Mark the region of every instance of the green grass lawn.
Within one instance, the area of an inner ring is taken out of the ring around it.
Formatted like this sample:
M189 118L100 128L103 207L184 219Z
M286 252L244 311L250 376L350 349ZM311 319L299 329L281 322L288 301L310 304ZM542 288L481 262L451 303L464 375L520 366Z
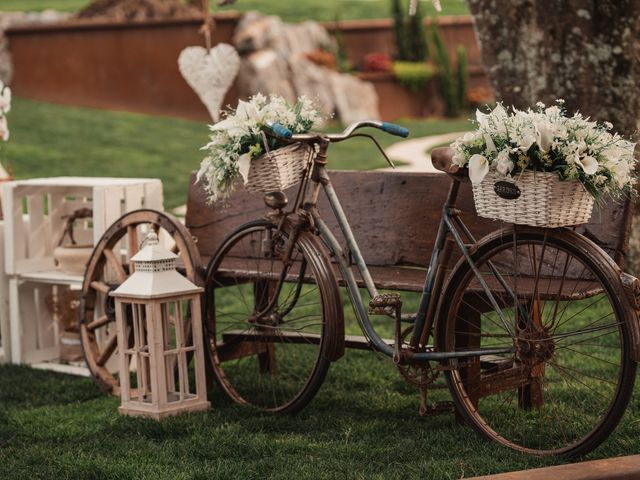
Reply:
M126 478L181 479L204 478L417 478L432 479L455 478L549 465L559 460L533 458L518 454L479 439L470 429L458 425L451 413L433 417L418 417L419 398L416 389L405 384L389 360L373 353L349 351L343 359L333 365L322 389L312 403L298 416L275 417L249 411L231 403L216 386L210 393L213 408L207 413L169 419L161 423L121 417L117 413L118 399L102 394L91 380L32 370L26 367L0 366L0 479L48 478L63 479ZM18 177L79 175L150 176L163 179L167 205L171 207L184 202L189 172L196 167L202 154L197 150L206 140L207 130L204 124L182 120L59 106L17 98L9 118L12 133L11 142L2 145L1 158L12 165ZM638 403L633 402L615 434L589 458L598 458L638 453ZM333 150L332 165L339 168L371 168L385 165L373 147L363 141L342 143ZM462 130L470 126L466 120L400 121L416 136ZM356 333L352 312L347 308L349 333ZM404 296L406 309L415 308L416 297ZM448 398L445 390L435 390L434 399ZM380 134L384 146L397 139Z
M254 0L239 0L236 4L221 9L221 11L240 10L238 11L258 10L265 13L277 15L288 21L316 20L321 21L333 21L338 13L342 20L351 19L385 18L390 16L390 0L384 0ZM0 10L37 10L52 9L68 11L75 11L90 3L86 0L0 0ZM465 15L469 13L465 0L441 0L443 8L442 15ZM424 11L427 15L435 15L436 13L429 0L422 0Z
M178 119L55 105L17 98L9 115L11 141L0 146L0 159L12 168L17 178L63 176L61 175L88 176L152 177L162 179L165 193L165 207L170 208L186 203L189 173L198 167L203 155L199 148L206 143L208 130L206 123ZM363 169L383 167L386 163L371 142L365 139L355 139L335 145L331 150L330 165L336 169ZM399 121L410 129L413 137L470 129L470 122L460 120ZM377 131L376 136L385 147L400 139Z

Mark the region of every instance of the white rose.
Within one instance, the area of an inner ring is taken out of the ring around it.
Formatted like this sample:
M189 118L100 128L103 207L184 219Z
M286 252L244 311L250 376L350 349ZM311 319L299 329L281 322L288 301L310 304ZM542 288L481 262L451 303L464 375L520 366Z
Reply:
M509 174L514 168L514 164L509 157L509 152L506 150L502 150L498 155L495 162L496 166L496 170L502 175L505 176Z
M457 152L453 155L452 159L452 163L461 167L463 167L467 162L463 154Z
M475 154L469 159L469 176L473 184L481 183L484 178L489 171L489 164L486 158L483 155Z
M614 172L614 177L619 186L622 187L629 181L629 172L630 170L628 162L620 162L612 168L613 174Z
M463 143L468 145L474 142L478 137L476 132L466 132L462 138Z

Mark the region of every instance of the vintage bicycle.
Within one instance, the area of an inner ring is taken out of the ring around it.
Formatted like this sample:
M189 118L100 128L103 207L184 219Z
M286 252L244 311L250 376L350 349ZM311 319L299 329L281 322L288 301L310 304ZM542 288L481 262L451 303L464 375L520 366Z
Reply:
M637 280L621 272L608 255L593 242L569 228L548 229L509 224L480 239L474 238L455 205L460 186L466 179L466 171L453 167L448 149L435 149L433 161L452 178L416 313L401 313L402 299L396 292L378 292L327 171L329 145L360 136L371 138L384 156L384 151L375 138L358 130L367 126L404 137L409 133L403 127L383 122L370 121L355 123L339 134L313 133L296 135L275 124L272 133L289 141L312 145L316 153L309 162L292 204L282 192L267 193L263 199L271 211L265 217L246 223L228 236L209 263L206 278L207 331L213 367L223 389L236 403L271 412L297 412L310 402L322 384L331 363L343 355L345 346L343 300L340 285L344 286L358 322L372 349L389 357L409 381L420 388L424 397L437 374L443 374L460 417L483 436L513 449L534 455L583 455L602 443L618 424L632 395L638 356L638 325L636 307ZM326 196L345 244L329 228L317 206L321 190ZM389 318L393 338L383 338L371 324L374 314ZM367 304L356 280L358 275L370 299ZM450 268L454 247L460 259Z

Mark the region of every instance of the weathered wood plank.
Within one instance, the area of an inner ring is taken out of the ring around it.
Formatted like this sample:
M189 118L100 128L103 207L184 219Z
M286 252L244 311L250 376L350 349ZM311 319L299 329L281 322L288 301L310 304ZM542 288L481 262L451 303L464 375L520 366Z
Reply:
M383 268L405 266L424 266L428 263L435 240L437 226L450 182L449 177L441 174L367 171L363 172L340 171L331 173L332 180L365 258L370 265ZM240 184L232 197L223 204L208 204L202 186L195 183L195 175L192 175L189 191L186 225L197 240L202 257L211 257L226 235L244 222L263 216L267 210L260 195L248 194ZM605 208L595 210L590 223L577 229L601 246L619 263L623 262L627 246L630 215L629 202L617 203L610 202ZM463 219L474 235L478 238L502 226L504 224L476 216L470 184L462 184L457 207L463 211ZM398 289L419 290L424 278L424 273L414 275L402 269L393 273ZM337 232L337 226L325 197L321 195L319 209L330 226ZM287 191L289 198L294 199L295 191ZM453 262L457 258L454 248Z

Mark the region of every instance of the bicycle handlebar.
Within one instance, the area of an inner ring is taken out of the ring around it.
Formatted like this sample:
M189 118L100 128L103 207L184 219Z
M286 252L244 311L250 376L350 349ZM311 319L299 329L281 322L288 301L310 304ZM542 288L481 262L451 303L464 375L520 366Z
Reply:
M370 127L379 129L387 133L405 138L409 136L409 130L399 125L387 122L375 121L370 120L352 123L342 133L330 134L316 134L312 133L298 134L293 134L289 129L282 125L277 123L270 124L269 127L274 134L282 138L294 141L311 141L324 138L332 142L339 142L350 138L356 130L366 127Z

